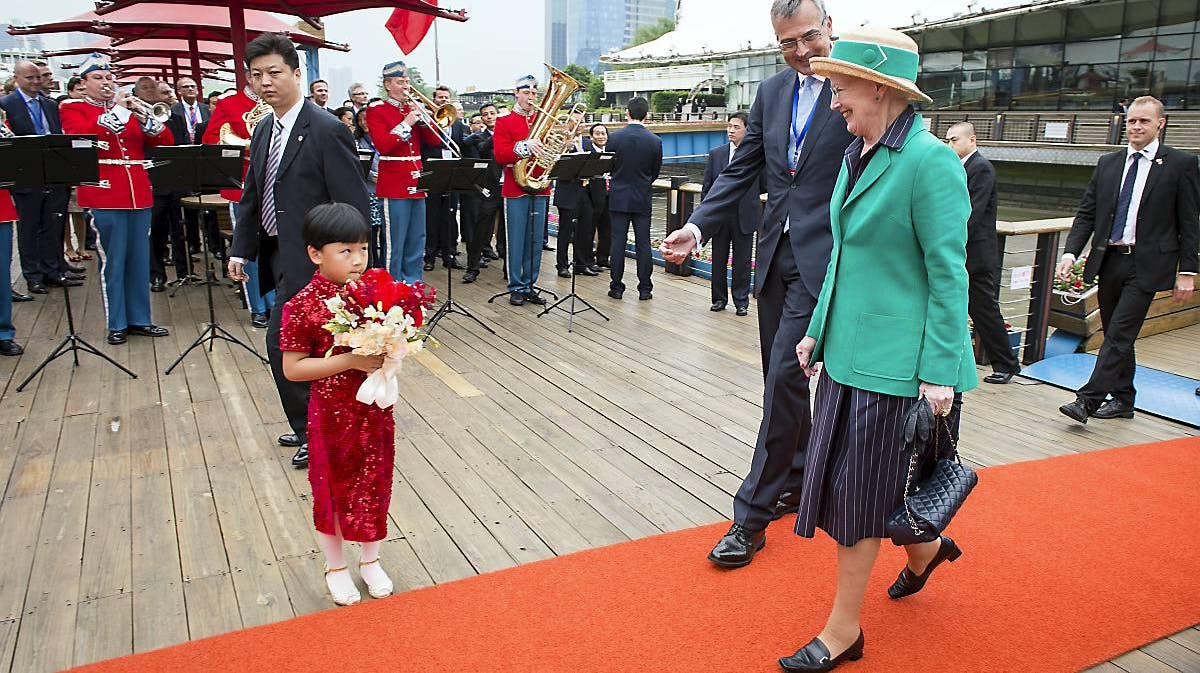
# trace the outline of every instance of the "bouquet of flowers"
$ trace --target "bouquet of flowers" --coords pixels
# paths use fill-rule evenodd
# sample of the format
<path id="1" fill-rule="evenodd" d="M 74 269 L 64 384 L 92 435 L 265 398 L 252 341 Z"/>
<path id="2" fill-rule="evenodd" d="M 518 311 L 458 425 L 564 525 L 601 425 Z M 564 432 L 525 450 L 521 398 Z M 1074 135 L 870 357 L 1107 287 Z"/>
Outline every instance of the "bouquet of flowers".
<path id="1" fill-rule="evenodd" d="M 1094 286 L 1095 282 L 1089 283 L 1084 281 L 1084 267 L 1087 261 L 1086 257 L 1076 261 L 1072 266 L 1069 274 L 1066 279 L 1055 278 L 1054 289 L 1056 293 L 1062 295 L 1064 303 L 1069 305 L 1078 302 L 1086 292 Z"/>
<path id="2" fill-rule="evenodd" d="M 385 269 L 373 268 L 364 272 L 359 280 L 348 283 L 342 293 L 325 301 L 333 316 L 323 327 L 334 335 L 334 347 L 343 346 L 360 355 L 387 355 L 383 366 L 368 376 L 357 392 L 356 399 L 360 402 L 386 408 L 395 404 L 399 396 L 398 376 L 403 358 L 423 349 L 428 336 L 419 331 L 424 319 L 424 311 L 435 303 L 436 291 L 423 283 L 410 284 L 394 281 Z"/>

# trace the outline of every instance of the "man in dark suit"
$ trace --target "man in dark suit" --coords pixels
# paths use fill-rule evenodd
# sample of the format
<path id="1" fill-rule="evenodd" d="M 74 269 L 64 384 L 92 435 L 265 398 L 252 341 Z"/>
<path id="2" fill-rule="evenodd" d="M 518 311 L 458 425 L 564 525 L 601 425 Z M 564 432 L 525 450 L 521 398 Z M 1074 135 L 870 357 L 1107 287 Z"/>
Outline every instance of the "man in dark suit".
<path id="1" fill-rule="evenodd" d="M 754 294 L 758 299 L 759 325 L 764 377 L 764 414 L 749 472 L 735 497 L 733 525 L 712 550 L 708 559 L 722 567 L 746 566 L 765 542 L 765 525 L 785 512 L 797 510 L 804 462 L 803 454 L 811 429 L 809 382 L 797 361 L 796 347 L 804 335 L 821 290 L 832 247 L 828 204 L 851 137 L 841 116 L 830 111 L 831 83 L 813 73 L 808 59 L 830 54 L 832 23 L 819 4 L 809 0 L 772 11 L 772 24 L 788 68 L 761 83 L 752 106 L 748 131 L 731 164 L 717 178 L 707 196 L 684 228 L 668 236 L 661 249 L 668 261 L 681 262 L 696 247 L 711 238 L 747 191 L 758 190 L 760 175 L 768 195 L 758 242 Z"/>
<path id="2" fill-rule="evenodd" d="M 1134 406 L 1135 342 L 1156 291 L 1173 290 L 1175 300 L 1184 301 L 1192 295 L 1198 264 L 1198 240 L 1200 236 L 1200 173 L 1195 156 L 1164 145 L 1158 137 L 1165 123 L 1163 106 L 1156 98 L 1146 96 L 1135 99 L 1126 112 L 1128 148 L 1100 157 L 1071 228 L 1057 272 L 1064 279 L 1090 239 L 1091 249 L 1084 267 L 1084 280 L 1090 282 L 1099 275 L 1098 297 L 1104 338 L 1091 378 L 1077 392 L 1076 401 L 1059 407 L 1062 413 L 1083 424 L 1090 418 L 1132 418 Z"/>
<path id="3" fill-rule="evenodd" d="M 761 217 L 760 194 L 762 189 L 748 189 L 738 203 L 735 210 L 725 213 L 725 220 L 712 238 L 713 249 L 711 282 L 712 312 L 722 311 L 726 308 L 729 296 L 728 277 L 728 259 L 732 247 L 733 261 L 733 286 L 732 293 L 737 316 L 748 316 L 751 273 L 751 251 L 755 231 L 758 227 Z M 730 164 L 743 140 L 749 123 L 749 114 L 737 111 L 728 117 L 727 136 L 730 142 L 715 148 L 709 152 L 702 185 L 701 201 L 706 197 L 716 178 L 724 168 Z"/>
<path id="4" fill-rule="evenodd" d="M 42 188 L 13 188 L 11 193 L 19 215 L 17 234 L 22 272 L 31 294 L 47 294 L 47 286 L 81 286 L 83 276 L 68 269 L 63 254 L 63 236 L 70 190 L 65 186 L 50 186 Z M 14 68 L 17 90 L 0 99 L 0 106 L 4 111 L 13 134 L 20 136 L 59 134 L 63 132 L 56 102 L 42 93 L 42 79 L 38 65 L 30 61 L 21 61 Z"/>
<path id="5" fill-rule="evenodd" d="M 1020 369 L 1019 362 L 1010 343 L 998 302 L 998 294 L 1001 266 L 996 229 L 997 200 L 995 171 L 991 163 L 978 152 L 974 126 L 968 122 L 960 122 L 947 129 L 946 141 L 959 157 L 967 174 L 967 184 L 972 206 L 972 212 L 967 227 L 966 264 L 969 276 L 969 299 L 968 312 L 977 338 L 994 372 L 983 379 L 988 384 L 1007 384 Z"/>
<path id="6" fill-rule="evenodd" d="M 187 142 L 180 142 L 180 137 L 176 136 L 177 144 L 199 144 L 201 135 L 194 132 L 197 126 L 208 121 L 211 115 L 210 107 L 199 98 L 199 89 L 195 80 L 189 77 L 181 77 L 177 83 L 177 93 L 179 100 L 171 108 L 172 113 L 180 116 L 185 122 L 187 133 L 182 137 Z"/>
<path id="7" fill-rule="evenodd" d="M 590 259 L 594 234 L 592 208 L 588 187 L 583 180 L 557 180 L 554 192 L 554 204 L 558 210 L 559 216 L 556 266 L 559 277 L 569 278 L 573 269 L 575 273 L 588 276 L 597 276 L 598 272 L 590 268 Z M 578 119 L 577 137 L 573 140 L 569 153 L 591 153 L 591 141 L 583 137 L 582 115 Z"/>
<path id="8" fill-rule="evenodd" d="M 464 283 L 474 282 L 478 277 L 481 268 L 485 267 L 488 261 L 485 251 L 491 241 L 496 215 L 502 209 L 503 203 L 501 188 L 502 167 L 494 159 L 494 131 L 498 108 L 492 103 L 486 103 L 480 107 L 480 120 L 485 128 L 464 138 L 463 149 L 464 155 L 489 161 L 487 188 L 489 193 L 486 197 L 481 194 L 464 196 L 471 196 L 475 203 L 473 217 L 468 219 L 468 209 L 464 207 L 464 237 L 467 241 L 467 270 L 462 279 Z M 471 228 L 471 234 L 465 234 L 465 228 Z"/>
<path id="9" fill-rule="evenodd" d="M 297 437 L 306 440 L 308 384 L 288 381 L 283 374 L 279 338 L 281 306 L 308 283 L 315 269 L 307 254 L 301 230 L 305 216 L 313 206 L 337 201 L 355 206 L 369 223 L 369 196 L 352 135 L 345 124 L 301 96 L 299 58 L 293 43 L 282 34 L 266 33 L 247 44 L 246 61 L 255 91 L 275 112 L 258 124 L 252 136 L 250 166 L 246 175 L 228 265 L 229 276 L 237 282 L 245 281 L 244 261 L 256 259 L 259 264 L 259 284 L 263 294 L 276 289 L 275 309 L 271 313 L 266 342 L 271 368 L 289 424 Z M 307 446 L 305 440 L 293 458 L 294 466 L 307 466 Z"/>
<path id="10" fill-rule="evenodd" d="M 437 258 L 441 257 L 444 267 L 462 270 L 463 266 L 457 259 L 458 229 L 453 216 L 454 204 L 453 194 L 426 192 L 426 249 L 424 270 L 433 270 Z M 431 159 L 454 158 L 453 150 L 444 144 L 436 145 L 427 145 L 423 143 L 421 149 L 422 163 Z M 458 118 L 450 128 L 439 130 L 444 135 L 449 135 L 454 144 L 461 148 L 466 134 L 466 124 Z M 444 86 L 439 86 L 434 91 L 433 102 L 439 106 L 448 105 L 450 100 L 450 90 Z"/>
<path id="11" fill-rule="evenodd" d="M 172 241 L 172 255 L 177 278 L 184 278 L 188 272 L 188 257 L 186 247 L 183 243 L 183 229 L 180 200 L 181 194 L 156 188 L 153 190 L 154 202 L 152 210 L 150 236 L 150 288 L 152 292 L 164 292 L 167 280 L 165 262 L 168 240 Z M 176 145 L 190 145 L 194 128 L 189 128 L 186 118 L 176 111 L 177 103 L 164 124 L 171 133 Z M 149 90 L 156 95 L 150 99 L 141 99 L 149 105 L 166 102 L 156 88 Z"/>
<path id="12" fill-rule="evenodd" d="M 598 273 L 600 269 L 610 267 L 609 256 L 611 249 L 611 219 L 608 203 L 611 175 L 605 174 L 589 181 L 587 186 L 593 217 L 593 228 L 596 234 L 595 255 L 588 258 L 590 269 Z M 607 152 L 608 132 L 607 127 L 602 123 L 595 123 L 589 130 L 590 147 L 593 152 L 602 153 Z"/>
<path id="13" fill-rule="evenodd" d="M 652 183 L 658 176 L 662 163 L 662 140 L 646 128 L 643 122 L 649 110 L 648 100 L 639 96 L 631 99 L 627 105 L 627 125 L 610 136 L 606 151 L 615 154 L 608 204 L 611 216 L 610 283 L 609 297 L 620 300 L 626 287 L 622 281 L 625 262 L 625 248 L 630 225 L 634 228 L 639 300 L 652 300 L 652 287 L 651 274 L 653 266 L 650 245 L 650 230 Z"/>

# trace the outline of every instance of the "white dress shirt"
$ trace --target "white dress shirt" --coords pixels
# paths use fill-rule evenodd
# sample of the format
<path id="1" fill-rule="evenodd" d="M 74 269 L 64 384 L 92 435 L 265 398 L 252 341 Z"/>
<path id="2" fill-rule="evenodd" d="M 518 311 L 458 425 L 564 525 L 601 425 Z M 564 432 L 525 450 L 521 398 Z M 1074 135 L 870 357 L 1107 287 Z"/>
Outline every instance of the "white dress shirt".
<path id="1" fill-rule="evenodd" d="M 282 133 L 284 139 L 283 144 L 280 150 L 281 156 L 286 153 L 287 145 L 290 141 L 291 132 L 298 118 L 298 116 L 306 100 L 303 96 L 301 99 L 281 117 L 274 115 L 270 117 L 272 125 L 277 120 L 283 127 Z M 244 265 L 246 261 L 244 258 L 230 256 L 228 261 L 240 263 Z"/>
<path id="2" fill-rule="evenodd" d="M 969 154 L 961 158 L 961 164 L 965 166 L 965 163 L 973 156 L 979 151 L 977 150 L 972 150 Z"/>
<path id="3" fill-rule="evenodd" d="M 195 103 L 189 104 L 185 101 L 179 101 L 183 110 L 183 115 L 190 135 L 194 138 L 195 130 L 195 126 L 203 121 L 199 104 L 199 98 Z"/>
<path id="4" fill-rule="evenodd" d="M 1136 241 L 1136 227 L 1140 204 L 1147 180 L 1148 175 L 1153 168 L 1153 161 L 1159 149 L 1160 142 L 1157 138 L 1141 150 L 1136 150 L 1131 146 L 1127 147 L 1126 160 L 1123 165 L 1121 176 L 1122 186 L 1135 154 L 1142 154 L 1133 188 L 1133 191 L 1121 240 L 1114 242 L 1124 245 L 1134 245 Z M 1113 229 L 1117 228 L 1115 221 Z"/>

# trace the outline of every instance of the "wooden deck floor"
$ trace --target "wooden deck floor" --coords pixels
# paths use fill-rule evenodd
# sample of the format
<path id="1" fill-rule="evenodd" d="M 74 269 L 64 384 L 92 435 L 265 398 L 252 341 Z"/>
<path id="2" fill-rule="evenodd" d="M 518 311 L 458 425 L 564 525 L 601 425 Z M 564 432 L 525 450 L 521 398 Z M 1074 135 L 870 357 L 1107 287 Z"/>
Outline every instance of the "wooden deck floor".
<path id="1" fill-rule="evenodd" d="M 140 374 L 135 381 L 86 353 L 77 369 L 60 359 L 21 394 L 15 385 L 54 347 L 66 329 L 60 292 L 17 306 L 15 320 L 26 355 L 0 359 L 0 534 L 7 555 L 0 567 L 0 672 L 39 673 L 328 609 L 311 523 L 308 483 L 273 439 L 287 430 L 267 368 L 247 353 L 218 341 L 212 354 L 196 351 L 169 377 L 160 373 L 197 334 L 207 317 L 203 288 L 185 288 L 175 299 L 153 294 L 155 319 L 173 331 L 166 339 L 132 338 L 126 346 L 101 348 Z M 601 545 L 722 520 L 731 515 L 731 498 L 748 463 L 762 408 L 756 319 L 709 313 L 707 283 L 655 273 L 655 300 L 609 300 L 604 279 L 580 278 L 580 291 L 613 319 L 610 323 L 584 313 L 568 335 L 564 314 L 535 318 L 533 308 L 484 303 L 501 285 L 497 267 L 472 286 L 455 286 L 455 297 L 498 331 L 494 337 L 461 316 L 452 316 L 435 332 L 442 346 L 407 367 L 404 400 L 397 407 L 397 458 L 390 535 L 382 553 L 399 589 L 423 586 Z M 984 386 L 968 396 L 961 446 L 966 459 L 982 466 L 1196 434 L 1192 429 L 1141 414 L 1131 422 L 1097 422 L 1081 428 L 1063 421 L 1055 408 L 1070 395 L 1045 385 Z M 1200 630 L 1191 629 L 1105 664 L 1102 671 L 1200 671 Z M 1197 327 L 1139 343 L 1142 362 L 1196 376 Z M 103 345 L 103 310 L 94 280 L 71 293 L 83 337 Z M 261 349 L 263 332 L 251 328 L 226 288 L 216 292 L 221 324 Z M 547 255 L 542 284 L 564 293 L 570 282 L 553 277 L 553 255 Z"/>

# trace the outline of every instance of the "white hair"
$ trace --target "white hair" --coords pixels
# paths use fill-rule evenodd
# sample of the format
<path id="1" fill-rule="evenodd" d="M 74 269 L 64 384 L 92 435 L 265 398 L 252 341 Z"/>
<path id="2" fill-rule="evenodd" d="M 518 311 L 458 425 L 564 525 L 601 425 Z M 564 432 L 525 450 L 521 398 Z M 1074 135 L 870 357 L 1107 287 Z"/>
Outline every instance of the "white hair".
<path id="1" fill-rule="evenodd" d="M 807 1 L 816 6 L 820 13 L 821 18 L 819 22 L 824 23 L 828 17 L 828 13 L 825 6 L 824 0 L 774 0 L 771 9 L 771 16 L 773 21 L 775 20 L 791 18 L 799 11 L 802 4 Z"/>

